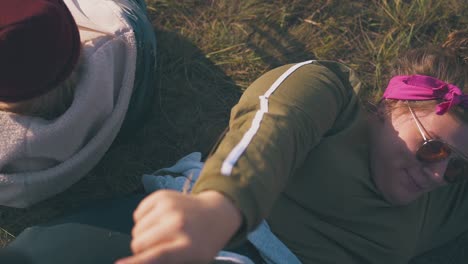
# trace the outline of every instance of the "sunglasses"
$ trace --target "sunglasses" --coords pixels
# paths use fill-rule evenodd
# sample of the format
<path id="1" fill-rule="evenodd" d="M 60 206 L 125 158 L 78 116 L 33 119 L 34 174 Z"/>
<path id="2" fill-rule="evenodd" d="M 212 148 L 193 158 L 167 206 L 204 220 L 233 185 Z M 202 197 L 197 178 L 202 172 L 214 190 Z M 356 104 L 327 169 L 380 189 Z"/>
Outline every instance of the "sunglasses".
<path id="1" fill-rule="evenodd" d="M 429 134 L 423 126 L 415 114 L 408 101 L 406 101 L 407 105 L 412 116 L 424 141 L 422 145 L 417 149 L 416 154 L 419 161 L 430 163 L 434 163 L 450 158 L 444 176 L 445 181 L 449 183 L 454 183 L 468 178 L 468 157 L 448 143 L 438 139 L 433 139 L 428 136 Z"/>

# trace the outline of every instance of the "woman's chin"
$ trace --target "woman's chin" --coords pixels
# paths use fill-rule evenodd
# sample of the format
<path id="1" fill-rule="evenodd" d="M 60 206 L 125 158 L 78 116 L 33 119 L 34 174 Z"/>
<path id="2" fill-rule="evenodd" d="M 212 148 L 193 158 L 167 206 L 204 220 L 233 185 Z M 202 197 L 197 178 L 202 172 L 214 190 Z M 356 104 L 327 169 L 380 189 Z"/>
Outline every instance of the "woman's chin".
<path id="1" fill-rule="evenodd" d="M 384 190 L 383 189 L 382 194 L 385 200 L 394 206 L 404 206 L 409 204 L 417 199 L 422 194 L 418 193 L 410 193 L 403 190 Z"/>

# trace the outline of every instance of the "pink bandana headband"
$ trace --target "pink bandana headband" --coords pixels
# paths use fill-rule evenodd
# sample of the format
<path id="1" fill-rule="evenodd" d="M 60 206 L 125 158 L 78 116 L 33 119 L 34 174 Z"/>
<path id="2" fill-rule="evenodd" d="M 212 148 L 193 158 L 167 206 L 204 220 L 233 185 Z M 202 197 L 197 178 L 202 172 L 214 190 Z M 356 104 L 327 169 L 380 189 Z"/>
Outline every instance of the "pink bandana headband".
<path id="1" fill-rule="evenodd" d="M 395 76 L 390 80 L 382 98 L 383 99 L 412 100 L 434 100 L 438 99 L 443 101 L 437 105 L 436 112 L 438 115 L 442 115 L 454 106 L 459 105 L 468 110 L 468 95 L 463 94 L 462 90 L 454 85 L 446 83 L 433 77 L 422 75 L 411 75 L 409 76 Z"/>

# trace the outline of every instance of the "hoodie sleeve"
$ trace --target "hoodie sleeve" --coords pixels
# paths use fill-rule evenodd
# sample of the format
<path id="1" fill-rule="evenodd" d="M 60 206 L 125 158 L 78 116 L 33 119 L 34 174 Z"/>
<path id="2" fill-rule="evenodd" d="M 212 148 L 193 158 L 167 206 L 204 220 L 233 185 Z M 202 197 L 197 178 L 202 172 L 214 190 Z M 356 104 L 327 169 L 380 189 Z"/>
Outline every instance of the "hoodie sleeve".
<path id="1" fill-rule="evenodd" d="M 233 239 L 231 244 L 243 239 L 251 231 L 267 216 L 275 201 L 296 169 L 301 165 L 307 154 L 333 125 L 336 119 L 354 93 L 349 83 L 344 83 L 341 78 L 328 68 L 312 61 L 282 66 L 264 74 L 247 89 L 236 106 L 232 110 L 228 131 L 210 158 L 209 156 L 192 193 L 198 193 L 208 190 L 214 190 L 223 194 L 239 208 L 244 218 L 243 226 Z"/>

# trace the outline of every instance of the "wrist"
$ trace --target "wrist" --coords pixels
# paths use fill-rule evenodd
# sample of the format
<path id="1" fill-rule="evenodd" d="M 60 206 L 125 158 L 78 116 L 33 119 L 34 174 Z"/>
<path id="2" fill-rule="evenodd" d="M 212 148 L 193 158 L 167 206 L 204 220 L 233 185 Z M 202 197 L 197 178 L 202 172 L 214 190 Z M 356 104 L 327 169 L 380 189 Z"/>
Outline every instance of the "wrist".
<path id="1" fill-rule="evenodd" d="M 197 198 L 210 208 L 212 209 L 215 217 L 219 223 L 223 223 L 225 230 L 230 233 L 229 239 L 235 234 L 242 225 L 243 221 L 242 213 L 228 197 L 218 191 L 208 190 L 209 191 L 204 191 L 196 195 Z"/>

